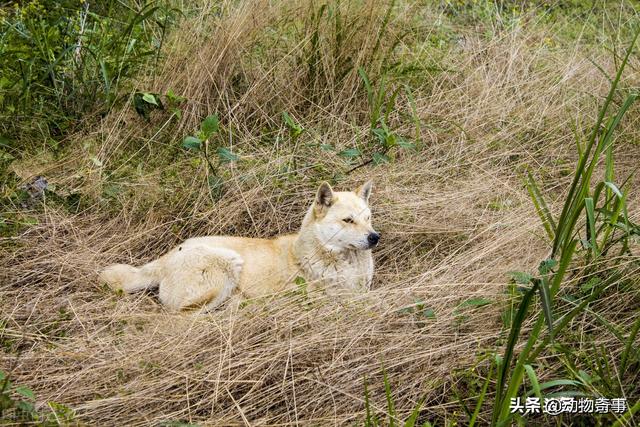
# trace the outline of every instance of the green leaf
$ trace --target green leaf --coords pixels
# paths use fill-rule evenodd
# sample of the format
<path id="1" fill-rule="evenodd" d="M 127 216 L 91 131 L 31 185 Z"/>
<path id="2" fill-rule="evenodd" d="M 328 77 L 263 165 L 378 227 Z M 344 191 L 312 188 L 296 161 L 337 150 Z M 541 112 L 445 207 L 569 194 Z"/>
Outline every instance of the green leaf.
<path id="1" fill-rule="evenodd" d="M 410 149 L 415 148 L 415 144 L 409 141 L 408 141 L 401 137 L 397 137 L 396 144 L 400 147 L 404 149 Z"/>
<path id="2" fill-rule="evenodd" d="M 589 235 L 589 239 L 594 259 L 598 257 L 599 253 L 597 241 L 597 237 L 595 223 L 594 202 L 592 197 L 588 197 L 584 199 Z"/>
<path id="3" fill-rule="evenodd" d="M 389 380 L 385 369 L 383 367 L 383 380 L 385 389 L 385 393 L 387 401 L 387 409 L 389 417 L 389 427 L 395 426 L 395 419 L 396 415 L 394 402 L 393 399 Z"/>
<path id="4" fill-rule="evenodd" d="M 360 156 L 361 154 L 360 150 L 353 148 L 351 149 L 346 149 L 338 153 L 338 155 L 346 159 L 352 159 Z"/>
<path id="5" fill-rule="evenodd" d="M 414 427 L 421 410 L 423 404 L 425 399 L 423 398 L 418 403 L 413 410 L 409 418 L 405 421 L 404 426 L 405 427 Z"/>
<path id="6" fill-rule="evenodd" d="M 202 121 L 201 129 L 204 135 L 205 139 L 208 139 L 212 135 L 219 131 L 219 117 L 215 114 L 207 117 Z"/>
<path id="7" fill-rule="evenodd" d="M 389 136 L 389 134 L 386 129 L 382 128 L 376 128 L 371 130 L 372 134 L 378 139 L 381 145 L 386 146 L 388 145 L 387 140 Z"/>
<path id="8" fill-rule="evenodd" d="M 434 309 L 430 308 L 428 308 L 421 312 L 421 314 L 426 318 L 429 319 L 435 319 L 436 317 Z"/>
<path id="9" fill-rule="evenodd" d="M 299 292 L 306 295 L 307 289 L 307 284 L 306 280 L 302 277 L 301 276 L 297 276 L 294 280 Z"/>
<path id="10" fill-rule="evenodd" d="M 217 153 L 221 161 L 225 163 L 228 162 L 232 162 L 237 161 L 239 160 L 239 156 L 232 152 L 228 149 L 223 147 L 220 147 L 217 149 Z"/>
<path id="11" fill-rule="evenodd" d="M 321 150 L 324 151 L 335 151 L 335 147 L 329 144 L 321 144 L 320 147 Z"/>
<path id="12" fill-rule="evenodd" d="M 15 392 L 26 398 L 31 400 L 35 400 L 35 395 L 32 390 L 24 386 L 19 386 L 15 388 Z"/>
<path id="13" fill-rule="evenodd" d="M 528 364 L 524 364 L 524 368 L 531 382 L 533 391 L 537 397 L 541 399 L 542 401 L 542 395 L 540 385 L 534 370 L 532 366 Z"/>
<path id="14" fill-rule="evenodd" d="M 184 138 L 182 146 L 186 149 L 190 150 L 199 151 L 201 150 L 202 142 L 201 140 L 193 136 L 188 136 Z"/>
<path id="15" fill-rule="evenodd" d="M 285 123 L 289 129 L 293 137 L 296 137 L 300 135 L 304 130 L 304 128 L 293 120 L 293 119 L 287 112 L 283 112 L 282 116 Z"/>
<path id="16" fill-rule="evenodd" d="M 176 95 L 172 89 L 169 89 L 166 94 L 167 99 L 172 103 L 176 104 L 185 101 L 186 98 Z"/>
<path id="17" fill-rule="evenodd" d="M 507 273 L 511 276 L 511 278 L 515 283 L 523 285 L 528 285 L 531 281 L 533 278 L 533 276 L 525 272 L 513 271 Z"/>
<path id="18" fill-rule="evenodd" d="M 554 259 L 546 259 L 539 264 L 538 270 L 541 275 L 545 275 L 551 272 L 553 268 L 557 265 L 557 261 Z"/>
<path id="19" fill-rule="evenodd" d="M 377 153 L 377 152 L 373 154 L 372 159 L 373 163 L 377 165 L 385 163 L 388 163 L 390 160 L 388 156 L 382 153 Z"/>
<path id="20" fill-rule="evenodd" d="M 154 95 L 150 93 L 143 93 L 142 99 L 146 102 L 150 104 L 152 104 L 158 106 L 158 103 L 156 99 L 155 95 Z"/>
<path id="21" fill-rule="evenodd" d="M 552 304 L 548 279 L 545 277 L 541 279 L 536 279 L 539 283 L 539 288 L 541 299 L 541 303 L 543 310 L 543 314 L 545 318 L 549 331 L 551 336 L 553 328 L 553 323 Z"/>
<path id="22" fill-rule="evenodd" d="M 31 402 L 23 401 L 18 401 L 15 407 L 24 413 L 28 414 L 32 414 L 35 412 L 35 408 L 33 404 Z"/>
<path id="23" fill-rule="evenodd" d="M 614 183 L 610 182 L 604 182 L 604 184 L 608 187 L 615 193 L 618 198 L 623 198 L 623 194 L 622 193 Z"/>

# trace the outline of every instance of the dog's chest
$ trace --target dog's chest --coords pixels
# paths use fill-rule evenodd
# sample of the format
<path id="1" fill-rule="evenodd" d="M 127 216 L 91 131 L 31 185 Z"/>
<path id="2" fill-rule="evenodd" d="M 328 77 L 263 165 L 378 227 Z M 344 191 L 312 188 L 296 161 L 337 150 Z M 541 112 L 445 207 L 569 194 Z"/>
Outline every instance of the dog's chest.
<path id="1" fill-rule="evenodd" d="M 309 269 L 308 274 L 310 279 L 316 281 L 321 281 L 326 288 L 339 287 L 356 291 L 364 291 L 368 290 L 371 282 L 373 271 L 373 261 L 370 252 L 352 251 L 328 257 L 309 263 Z"/>

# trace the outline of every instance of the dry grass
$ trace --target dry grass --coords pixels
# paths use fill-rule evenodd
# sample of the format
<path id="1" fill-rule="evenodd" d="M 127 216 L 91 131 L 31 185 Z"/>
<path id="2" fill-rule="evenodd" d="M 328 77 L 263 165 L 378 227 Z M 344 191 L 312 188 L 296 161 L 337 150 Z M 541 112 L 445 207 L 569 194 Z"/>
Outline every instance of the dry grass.
<path id="1" fill-rule="evenodd" d="M 160 94 L 171 88 L 188 99 L 181 121 L 157 114 L 147 125 L 128 107 L 115 111 L 98 125 L 74 137 L 63 160 L 24 162 L 16 167 L 24 176 L 43 174 L 60 188 L 79 189 L 93 200 L 75 215 L 52 205 L 35 214 L 40 222 L 2 244 L 1 259 L 2 369 L 11 370 L 15 382 L 32 387 L 41 402 L 56 401 L 74 408 L 80 421 L 98 425 L 154 425 L 168 420 L 214 425 L 310 424 L 315 425 L 354 423 L 364 417 L 363 384 L 367 378 L 375 407 L 384 412 L 383 365 L 391 379 L 396 406 L 405 415 L 426 395 L 424 419 L 464 419 L 450 389 L 460 380 L 455 371 L 474 368 L 481 353 L 493 347 L 503 328 L 500 317 L 509 271 L 533 269 L 550 249 L 521 179 L 528 166 L 550 185 L 544 191 L 556 201 L 561 196 L 573 151 L 571 125 L 586 133 L 609 82 L 585 59 L 594 56 L 578 42 L 568 46 L 548 44 L 554 29 L 532 23 L 501 31 L 490 41 L 471 28 L 460 28 L 460 42 L 437 60 L 449 71 L 424 73 L 413 91 L 422 132 L 419 150 L 397 153 L 393 164 L 362 167 L 336 185 L 348 189 L 368 178 L 374 178 L 374 223 L 384 237 L 375 254 L 377 265 L 373 292 L 358 298 L 338 302 L 322 295 L 280 295 L 239 308 L 229 306 L 213 313 L 172 314 L 164 311 L 153 295 L 116 296 L 96 283 L 96 271 L 109 263 L 121 261 L 138 264 L 156 257 L 185 237 L 218 233 L 265 237 L 295 230 L 319 180 L 350 169 L 337 155 L 322 151 L 317 145 L 330 142 L 340 149 L 363 145 L 368 133 L 367 102 L 354 69 L 337 85 L 335 75 L 346 54 L 356 64 L 371 65 L 371 75 L 381 74 L 385 59 L 374 51 L 374 37 L 386 12 L 372 1 L 346 13 L 355 32 L 348 46 L 332 49 L 330 27 L 322 29 L 326 44 L 320 56 L 322 80 L 310 81 L 301 61 L 312 39 L 302 23 L 309 19 L 309 3 L 301 1 L 279 5 L 262 2 L 224 2 L 219 21 L 203 15 L 189 19 L 176 34 L 160 71 L 139 84 Z M 206 185 L 207 167 L 174 150 L 183 135 L 192 131 L 204 114 L 220 113 L 226 144 L 242 155 L 242 163 L 223 166 L 226 192 L 220 201 L 212 201 Z M 397 9 L 382 42 L 381 53 L 397 42 L 402 29 L 414 29 L 414 39 L 399 41 L 394 58 L 428 67 L 436 52 L 423 40 L 436 31 L 437 12 L 414 6 Z M 400 97 L 391 124 L 403 135 L 415 134 L 408 98 Z M 287 110 L 308 130 L 292 148 L 279 116 Z M 399 310 L 421 299 L 437 317 L 423 321 Z M 637 138 L 637 110 L 630 113 L 622 132 L 629 139 Z M 456 308 L 461 302 L 479 296 L 495 302 L 480 308 Z M 105 200 L 102 191 L 110 179 L 123 189 L 116 199 Z M 629 150 L 619 167 L 629 170 L 637 160 L 637 145 Z M 605 56 L 596 58 L 609 69 L 613 66 Z M 105 166 L 90 163 L 95 155 Z M 265 128 L 273 138 L 264 143 Z"/>

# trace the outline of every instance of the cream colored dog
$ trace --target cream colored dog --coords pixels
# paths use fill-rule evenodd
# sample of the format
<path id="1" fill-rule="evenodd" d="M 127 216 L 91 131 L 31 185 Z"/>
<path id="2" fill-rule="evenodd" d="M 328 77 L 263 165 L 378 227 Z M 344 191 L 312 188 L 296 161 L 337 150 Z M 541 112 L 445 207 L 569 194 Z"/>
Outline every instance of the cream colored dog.
<path id="1" fill-rule="evenodd" d="M 217 307 L 235 293 L 248 298 L 274 293 L 292 287 L 296 278 L 302 276 L 311 287 L 320 287 L 330 292 L 337 290 L 364 291 L 369 289 L 373 273 L 373 261 L 370 249 L 377 245 L 380 235 L 371 227 L 371 212 L 368 205 L 372 185 L 369 181 L 355 192 L 334 192 L 327 182 L 319 187 L 315 200 L 305 216 L 299 233 L 271 239 L 262 239 L 222 236 L 190 238 L 157 260 L 138 268 L 129 265 L 117 264 L 106 268 L 99 277 L 113 288 L 131 292 L 159 286 L 159 297 L 162 303 L 174 310 L 203 306 L 209 309 Z"/>

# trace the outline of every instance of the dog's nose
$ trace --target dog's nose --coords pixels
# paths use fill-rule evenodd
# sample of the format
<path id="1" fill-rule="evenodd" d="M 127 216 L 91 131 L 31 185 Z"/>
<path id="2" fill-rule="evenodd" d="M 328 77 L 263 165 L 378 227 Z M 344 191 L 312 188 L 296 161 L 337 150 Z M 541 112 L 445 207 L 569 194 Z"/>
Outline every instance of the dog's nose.
<path id="1" fill-rule="evenodd" d="M 376 245 L 378 243 L 380 236 L 378 233 L 372 232 L 374 233 L 370 233 L 367 238 L 368 243 L 372 246 Z"/>

